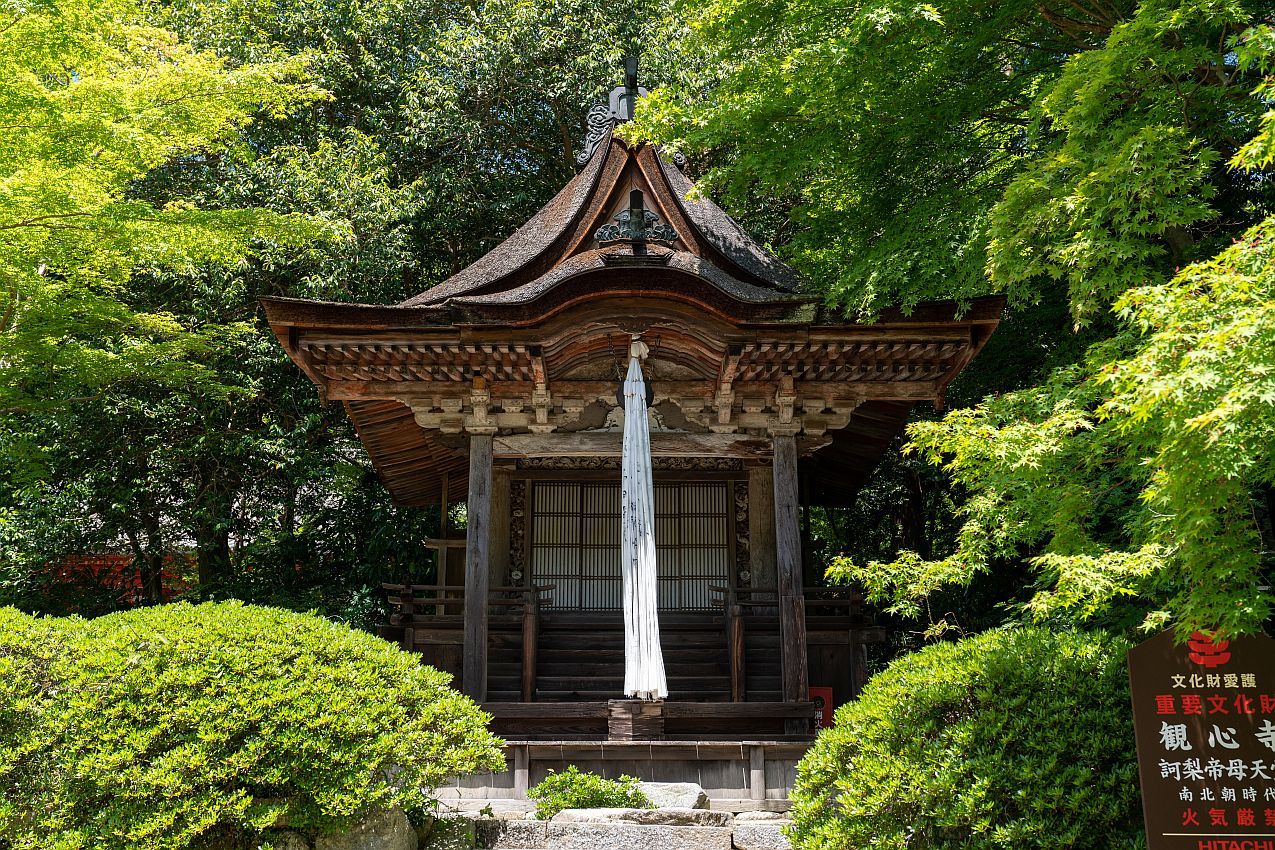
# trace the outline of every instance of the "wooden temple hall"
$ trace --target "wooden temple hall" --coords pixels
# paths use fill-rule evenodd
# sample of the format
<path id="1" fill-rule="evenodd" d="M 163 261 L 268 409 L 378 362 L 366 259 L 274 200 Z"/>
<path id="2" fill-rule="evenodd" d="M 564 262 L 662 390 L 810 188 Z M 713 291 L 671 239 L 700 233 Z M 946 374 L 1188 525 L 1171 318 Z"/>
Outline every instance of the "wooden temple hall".
<path id="1" fill-rule="evenodd" d="M 822 567 L 803 562 L 803 506 L 847 505 L 917 402 L 941 403 L 945 389 L 984 344 L 998 322 L 1000 300 L 978 301 L 960 315 L 953 304 L 932 304 L 867 325 L 847 324 L 713 202 L 694 195 L 678 160 L 649 145 L 628 145 L 611 134 L 639 94 L 632 76 L 593 112 L 578 175 L 534 217 L 472 266 L 401 304 L 375 305 L 269 298 L 262 302 L 277 338 L 326 399 L 343 402 L 382 481 L 399 504 L 422 506 L 466 502 L 466 530 L 431 542 L 439 562 L 435 584 L 386 586 L 395 613 L 384 634 L 456 676 L 456 684 L 494 716 L 494 730 L 510 739 L 525 788 L 528 759 L 559 757 L 571 740 L 595 755 L 624 741 L 696 741 L 699 760 L 714 746 L 751 767 L 754 781 L 737 796 L 766 797 L 758 753 L 740 742 L 766 742 L 760 760 L 798 755 L 816 723 L 812 693 L 836 704 L 851 699 L 863 674 L 864 643 L 879 637 L 846 591 L 812 586 Z M 653 495 L 659 635 L 668 698 L 625 700 L 624 584 L 621 566 L 621 460 L 626 408 L 622 387 L 634 342 L 642 342 Z"/>

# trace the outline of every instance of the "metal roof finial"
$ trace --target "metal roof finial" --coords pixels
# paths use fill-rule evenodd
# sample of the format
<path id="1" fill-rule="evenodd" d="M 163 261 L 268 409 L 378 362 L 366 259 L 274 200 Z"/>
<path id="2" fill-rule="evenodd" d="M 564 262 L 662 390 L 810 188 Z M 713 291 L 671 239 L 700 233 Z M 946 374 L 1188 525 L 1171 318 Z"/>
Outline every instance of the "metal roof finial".
<path id="1" fill-rule="evenodd" d="M 624 85 L 613 89 L 610 94 L 609 101 L 611 120 L 617 123 L 628 121 L 633 118 L 637 100 L 648 93 L 646 89 L 640 86 L 638 82 L 638 58 L 636 54 L 632 54 L 625 59 L 625 78 Z"/>
<path id="2" fill-rule="evenodd" d="M 623 120 L 632 119 L 636 102 L 639 95 L 638 76 L 638 58 L 637 54 L 630 54 L 625 61 L 625 102 L 628 108 L 628 114 Z"/>
<path id="3" fill-rule="evenodd" d="M 636 54 L 626 57 L 624 85 L 614 88 L 610 93 L 607 104 L 597 104 L 589 112 L 586 120 L 587 126 L 587 135 L 582 150 L 576 159 L 577 165 L 583 166 L 594 153 L 601 141 L 616 124 L 628 121 L 633 118 L 637 100 L 649 92 L 638 83 L 638 58 Z"/>

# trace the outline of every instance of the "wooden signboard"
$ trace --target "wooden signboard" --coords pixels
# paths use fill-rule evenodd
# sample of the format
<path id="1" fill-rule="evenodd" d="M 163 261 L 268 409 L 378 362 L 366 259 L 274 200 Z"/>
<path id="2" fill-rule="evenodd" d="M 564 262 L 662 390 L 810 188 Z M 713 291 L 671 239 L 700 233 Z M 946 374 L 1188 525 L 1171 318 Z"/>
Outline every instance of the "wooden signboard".
<path id="1" fill-rule="evenodd" d="M 1168 630 L 1132 649 L 1128 656 L 1134 722 L 1146 827 L 1148 850 L 1275 850 L 1275 640 L 1262 636 L 1213 641 L 1198 633 L 1185 644 L 1178 645 Z"/>

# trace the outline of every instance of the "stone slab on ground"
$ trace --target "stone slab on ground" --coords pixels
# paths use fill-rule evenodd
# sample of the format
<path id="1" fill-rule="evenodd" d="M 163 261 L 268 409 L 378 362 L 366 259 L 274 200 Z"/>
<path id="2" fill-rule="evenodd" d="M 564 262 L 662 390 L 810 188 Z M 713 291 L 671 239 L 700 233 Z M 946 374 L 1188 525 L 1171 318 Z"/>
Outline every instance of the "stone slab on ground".
<path id="1" fill-rule="evenodd" d="M 791 850 L 791 843 L 782 830 L 791 822 L 784 820 L 756 821 L 737 822 L 734 827 L 732 838 L 735 850 Z"/>
<path id="2" fill-rule="evenodd" d="M 493 820 L 510 821 L 526 820 L 534 817 L 531 810 L 514 809 L 486 810 L 460 809 L 443 812 L 440 812 L 439 817 L 475 821 Z"/>
<path id="3" fill-rule="evenodd" d="M 734 819 L 731 813 L 689 808 L 635 809 L 627 808 L 594 808 L 590 809 L 566 809 L 554 816 L 553 823 L 625 822 L 648 825 L 729 827 Z"/>
<path id="4" fill-rule="evenodd" d="M 619 822 L 609 823 L 557 823 L 549 822 L 545 846 L 554 850 L 732 850 L 731 829 L 727 827 L 645 825 Z"/>
<path id="5" fill-rule="evenodd" d="M 546 846 L 548 822 L 533 820 L 504 820 L 480 820 L 476 825 L 476 846 L 485 850 L 540 850 Z"/>
<path id="6" fill-rule="evenodd" d="M 472 818 L 443 814 L 437 818 L 419 826 L 417 830 L 418 847 L 430 850 L 472 850 L 476 845 L 476 821 Z"/>
<path id="7" fill-rule="evenodd" d="M 639 787 L 656 808 L 680 808 L 703 809 L 709 808 L 709 797 L 701 786 L 695 783 L 640 782 Z"/>
<path id="8" fill-rule="evenodd" d="M 761 810 L 756 811 L 740 812 L 735 815 L 735 821 L 740 822 L 763 821 L 781 821 L 788 822 L 790 819 L 785 812 Z"/>
<path id="9" fill-rule="evenodd" d="M 314 850 L 417 850 L 418 840 L 416 832 L 401 809 L 395 808 L 387 811 L 373 814 L 347 832 L 331 835 L 319 835 L 314 842 Z"/>
<path id="10" fill-rule="evenodd" d="M 449 816 L 453 814 L 471 817 L 515 818 L 527 815 L 535 809 L 535 802 L 527 799 L 478 798 L 474 799 L 451 799 L 444 802 L 440 816 Z M 484 814 L 484 810 L 489 810 L 491 815 Z"/>

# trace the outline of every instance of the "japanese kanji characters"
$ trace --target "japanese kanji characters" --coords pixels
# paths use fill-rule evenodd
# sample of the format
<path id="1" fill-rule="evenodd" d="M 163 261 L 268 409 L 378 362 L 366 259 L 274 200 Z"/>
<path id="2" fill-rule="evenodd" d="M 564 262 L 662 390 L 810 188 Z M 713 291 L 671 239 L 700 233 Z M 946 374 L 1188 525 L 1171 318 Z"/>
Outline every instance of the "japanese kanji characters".
<path id="1" fill-rule="evenodd" d="M 1162 725 L 1160 731 L 1161 741 L 1166 751 L 1174 751 L 1179 750 L 1186 751 L 1192 750 L 1192 746 L 1187 738 L 1187 728 L 1185 724 L 1169 724 L 1166 720 Z M 1275 727 L 1272 727 L 1272 738 L 1275 739 Z"/>
<path id="2" fill-rule="evenodd" d="M 1228 749 L 1238 749 L 1240 745 L 1235 739 L 1236 730 L 1232 727 L 1228 727 L 1224 730 L 1220 728 L 1218 724 L 1214 724 L 1208 736 L 1208 743 L 1210 747 L 1220 747 Z"/>
<path id="3" fill-rule="evenodd" d="M 1275 727 L 1270 720 L 1264 720 L 1256 734 L 1257 739 L 1264 745 L 1275 751 Z"/>

